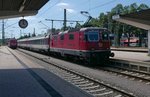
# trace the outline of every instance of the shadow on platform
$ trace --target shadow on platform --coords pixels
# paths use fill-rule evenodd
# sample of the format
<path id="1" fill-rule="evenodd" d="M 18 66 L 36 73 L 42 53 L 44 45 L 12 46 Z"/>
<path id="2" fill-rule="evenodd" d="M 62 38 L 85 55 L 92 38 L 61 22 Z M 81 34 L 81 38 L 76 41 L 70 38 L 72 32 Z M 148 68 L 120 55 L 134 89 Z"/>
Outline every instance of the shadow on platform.
<path id="1" fill-rule="evenodd" d="M 45 73 L 50 73 L 50 72 L 44 69 L 34 68 L 32 70 L 30 69 L 0 69 L 0 97 L 50 97 L 52 96 L 53 97 L 63 97 L 58 93 L 49 85 L 38 75 L 34 72 L 31 70 L 39 71 L 44 74 Z M 51 96 L 50 96 L 50 94 L 45 90 L 47 89 L 51 90 L 53 92 L 49 92 L 52 93 Z M 47 88 L 45 89 L 45 86 Z"/>

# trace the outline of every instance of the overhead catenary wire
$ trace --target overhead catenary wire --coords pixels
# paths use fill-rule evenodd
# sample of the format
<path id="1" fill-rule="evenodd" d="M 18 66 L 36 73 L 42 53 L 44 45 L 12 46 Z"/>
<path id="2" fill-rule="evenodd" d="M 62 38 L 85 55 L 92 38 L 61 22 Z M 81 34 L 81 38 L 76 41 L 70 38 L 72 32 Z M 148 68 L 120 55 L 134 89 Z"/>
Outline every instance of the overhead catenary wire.
<path id="1" fill-rule="evenodd" d="M 3 28 L 6 29 L 18 23 L 19 22 L 16 22 L 12 24 L 7 26 L 8 27 Z M 2 31 L 1 29 L 0 31 Z"/>
<path id="2" fill-rule="evenodd" d="M 115 2 L 116 1 L 118 0 L 111 0 L 111 1 L 98 5 L 91 8 L 91 3 L 89 9 L 85 11 L 91 11 L 96 9 L 107 5 Z M 73 15 L 74 17 L 79 15 Z M 78 13 L 80 13 L 79 11 Z M 71 17 L 72 17 L 72 16 L 71 15 Z M 69 16 L 69 18 L 70 18 L 70 17 Z"/>
<path id="3" fill-rule="evenodd" d="M 90 11 L 98 8 L 109 4 L 112 3 L 113 3 L 118 0 L 111 0 L 111 1 L 104 3 L 100 5 L 98 5 L 94 7 L 91 8 L 91 4 L 88 5 L 90 6 L 89 9 L 86 11 Z M 39 18 L 40 17 L 48 11 L 48 10 L 56 5 L 62 1 L 60 0 L 58 0 L 55 4 L 47 8 L 44 12 L 40 13 L 41 14 L 37 17 Z M 70 16 L 68 17 L 69 19 L 70 17 Z M 80 13 L 79 11 L 78 13 Z M 90 0 L 88 0 L 88 1 L 89 1 Z M 91 3 L 91 2 L 90 1 L 90 3 Z M 75 15 L 74 14 L 74 16 L 75 16 Z M 76 14 L 76 16 L 77 16 L 77 15 Z M 73 16 L 71 16 L 71 17 L 72 17 Z"/>
<path id="4" fill-rule="evenodd" d="M 91 10 L 98 9 L 96 8 L 102 7 L 115 2 L 116 1 L 118 0 L 111 0 L 111 1 L 101 4 L 91 8 L 89 9 Z M 89 10 L 88 9 L 88 11 L 89 11 Z"/>
<path id="5" fill-rule="evenodd" d="M 44 14 L 50 9 L 54 7 L 56 5 L 62 1 L 60 0 L 58 0 L 55 4 L 49 7 L 44 11 L 41 13 L 40 14 L 38 17 L 38 18 L 42 16 Z"/>

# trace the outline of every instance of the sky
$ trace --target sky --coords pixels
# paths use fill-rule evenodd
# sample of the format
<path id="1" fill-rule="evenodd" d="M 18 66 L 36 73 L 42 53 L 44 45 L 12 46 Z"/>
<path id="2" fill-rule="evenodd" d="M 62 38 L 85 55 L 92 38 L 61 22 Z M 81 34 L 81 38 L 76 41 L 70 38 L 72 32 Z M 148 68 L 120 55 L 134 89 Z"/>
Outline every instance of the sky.
<path id="1" fill-rule="evenodd" d="M 37 15 L 35 16 L 24 17 L 28 22 L 28 27 L 24 29 L 21 29 L 18 25 L 19 20 L 23 18 L 22 17 L 9 19 L 5 19 L 5 37 L 8 38 L 15 37 L 17 38 L 21 36 L 19 35 L 24 35 L 29 33 L 33 33 L 34 29 L 36 34 L 42 34 L 46 33 L 47 29 L 50 29 L 51 27 L 51 22 L 49 21 L 44 20 L 46 19 L 63 20 L 64 14 L 64 9 L 67 9 L 67 20 L 73 20 L 84 21 L 83 24 L 86 20 L 88 18 L 80 14 L 80 11 L 88 11 L 93 18 L 97 18 L 101 12 L 107 13 L 108 12 L 118 4 L 122 4 L 123 6 L 132 4 L 133 3 L 137 3 L 138 5 L 142 3 L 147 4 L 149 7 L 150 5 L 150 0 L 49 0 L 49 2 L 47 3 L 39 10 Z M 54 23 L 54 28 L 60 28 L 63 26 L 63 22 L 57 22 L 59 21 L 55 22 Z M 67 23 L 68 26 L 73 26 L 76 24 L 74 23 Z M 2 31 L 0 26 L 0 40 L 2 35 L 1 36 Z M 2 24 L 0 21 L 0 25 Z"/>

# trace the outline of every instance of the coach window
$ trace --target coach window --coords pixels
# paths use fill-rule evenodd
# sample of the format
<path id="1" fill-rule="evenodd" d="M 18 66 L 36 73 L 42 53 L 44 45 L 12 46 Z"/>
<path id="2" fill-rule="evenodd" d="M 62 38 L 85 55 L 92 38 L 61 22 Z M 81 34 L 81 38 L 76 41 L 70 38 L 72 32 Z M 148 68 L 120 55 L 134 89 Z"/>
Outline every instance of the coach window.
<path id="1" fill-rule="evenodd" d="M 41 45 L 45 44 L 44 43 L 44 39 L 41 39 Z"/>
<path id="2" fill-rule="evenodd" d="M 37 40 L 34 40 L 34 44 L 37 44 Z"/>
<path id="3" fill-rule="evenodd" d="M 36 40 L 33 40 L 33 44 L 36 44 Z"/>
<path id="4" fill-rule="evenodd" d="M 42 43 L 42 39 L 37 40 L 40 42 L 40 46 Z"/>
<path id="5" fill-rule="evenodd" d="M 69 34 L 69 40 L 73 40 L 74 38 L 74 34 Z"/>
<path id="6" fill-rule="evenodd" d="M 46 40 L 46 44 L 48 44 L 48 37 Z"/>
<path id="7" fill-rule="evenodd" d="M 37 44 L 37 40 L 34 40 L 34 44 Z"/>
<path id="8" fill-rule="evenodd" d="M 46 39 L 43 39 L 43 44 L 46 44 Z"/>
<path id="9" fill-rule="evenodd" d="M 44 39 L 44 45 L 47 44 L 47 39 Z"/>
<path id="10" fill-rule="evenodd" d="M 34 44 L 34 41 L 32 39 L 31 42 L 32 40 L 31 44 Z"/>
<path id="11" fill-rule="evenodd" d="M 35 44 L 35 40 L 32 40 L 32 43 Z"/>
<path id="12" fill-rule="evenodd" d="M 60 40 L 64 40 L 64 35 L 61 35 L 60 38 Z"/>
<path id="13" fill-rule="evenodd" d="M 42 46 L 43 43 L 43 39 L 40 39 L 41 43 Z"/>
<path id="14" fill-rule="evenodd" d="M 40 39 L 36 40 L 36 44 L 40 44 L 39 43 L 41 44 L 40 40 L 38 40 Z"/>
<path id="15" fill-rule="evenodd" d="M 35 40 L 34 39 L 32 43 L 35 44 Z"/>

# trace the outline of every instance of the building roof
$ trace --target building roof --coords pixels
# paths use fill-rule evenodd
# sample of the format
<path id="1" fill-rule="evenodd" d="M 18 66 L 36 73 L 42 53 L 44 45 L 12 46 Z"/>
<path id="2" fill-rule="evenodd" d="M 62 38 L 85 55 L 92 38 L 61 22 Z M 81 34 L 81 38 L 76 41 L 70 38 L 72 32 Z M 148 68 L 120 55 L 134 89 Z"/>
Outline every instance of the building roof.
<path id="1" fill-rule="evenodd" d="M 36 15 L 37 14 L 39 9 L 46 4 L 49 0 L 0 0 L 0 19 L 9 18 L 24 16 Z"/>

